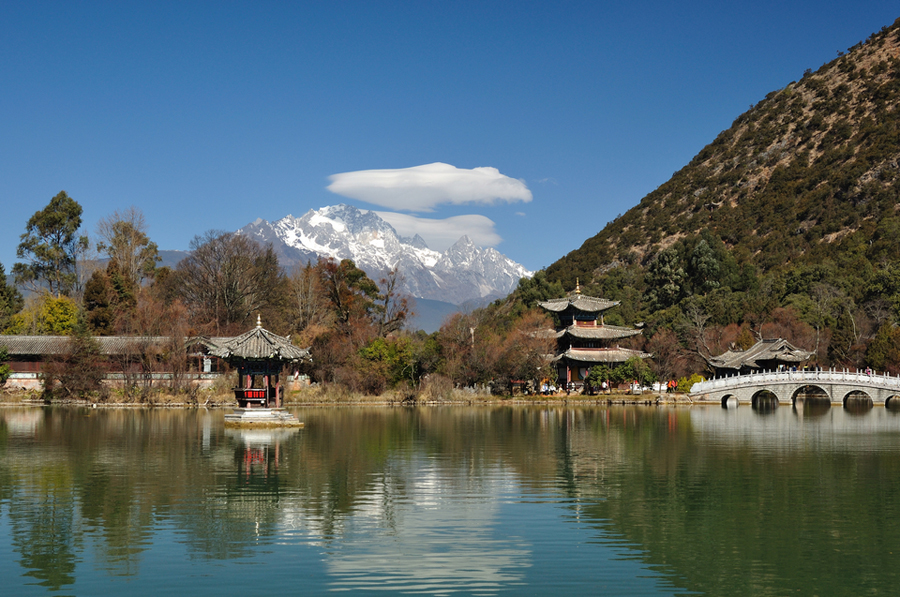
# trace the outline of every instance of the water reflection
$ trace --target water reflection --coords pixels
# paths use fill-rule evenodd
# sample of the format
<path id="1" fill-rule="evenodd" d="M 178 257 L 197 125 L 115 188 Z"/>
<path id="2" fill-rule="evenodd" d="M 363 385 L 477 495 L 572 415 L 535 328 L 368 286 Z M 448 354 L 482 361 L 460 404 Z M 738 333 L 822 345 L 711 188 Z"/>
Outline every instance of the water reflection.
<path id="1" fill-rule="evenodd" d="M 225 438 L 235 446 L 235 462 L 239 480 L 246 485 L 251 484 L 251 480 L 266 482 L 270 477 L 274 479 L 277 475 L 282 451 L 282 444 L 285 444 L 300 432 L 298 428 L 244 429 L 225 428 L 224 432 Z"/>
<path id="2" fill-rule="evenodd" d="M 852 415 L 864 415 L 874 408 L 872 399 L 866 394 L 860 391 L 854 391 L 845 396 L 844 406 L 846 411 Z"/>
<path id="3" fill-rule="evenodd" d="M 799 418 L 813 419 L 826 416 L 830 413 L 831 405 L 829 397 L 810 396 L 808 397 L 799 397 L 795 399 L 793 406 L 794 413 Z"/>
<path id="4" fill-rule="evenodd" d="M 356 514 L 345 531 L 345 546 L 328 554 L 326 564 L 334 590 L 382 590 L 387 586 L 412 592 L 430 594 L 459 591 L 489 594 L 522 581 L 522 570 L 531 564 L 530 546 L 520 537 L 496 534 L 500 506 L 498 499 L 515 480 L 498 469 L 486 471 L 488 481 L 479 488 L 480 499 L 467 498 L 452 486 L 455 475 L 433 470 L 414 479 L 400 497 L 386 483 L 374 488 L 358 502 Z M 384 526 L 387 532 L 376 551 L 365 541 L 358 541 L 372 528 Z"/>
<path id="5" fill-rule="evenodd" d="M 744 594 L 889 592 L 896 580 L 890 552 L 900 548 L 900 508 L 892 498 L 900 489 L 900 418 L 895 410 L 877 407 L 860 416 L 809 400 L 759 416 L 761 408 L 529 407 L 302 409 L 305 429 L 225 430 L 220 412 L 201 411 L 50 409 L 0 409 L 0 555 L 0 575 L 25 585 L 65 591 L 83 582 L 115 592 L 114 578 L 128 579 L 139 595 L 166 592 L 166 578 L 178 578 L 180 589 L 203 595 L 249 585 L 265 592 L 351 590 L 433 593 L 555 592 L 565 578 L 571 592 L 617 594 Z M 854 554 L 855 567 L 844 566 L 846 554 Z"/>
<path id="6" fill-rule="evenodd" d="M 766 415 L 773 414 L 779 405 L 778 398 L 771 392 L 767 390 L 764 390 L 757 393 L 752 397 L 751 404 L 753 409 L 760 415 Z"/>

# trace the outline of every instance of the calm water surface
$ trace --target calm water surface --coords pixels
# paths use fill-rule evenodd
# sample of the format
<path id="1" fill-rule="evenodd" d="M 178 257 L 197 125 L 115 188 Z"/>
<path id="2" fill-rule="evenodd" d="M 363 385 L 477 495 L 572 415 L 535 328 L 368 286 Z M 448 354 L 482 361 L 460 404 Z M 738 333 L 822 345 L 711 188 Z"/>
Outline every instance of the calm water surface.
<path id="1" fill-rule="evenodd" d="M 900 413 L 880 407 L 856 414 L 839 408 L 778 408 L 765 413 L 743 406 L 728 411 L 720 408 L 558 407 L 312 408 L 293 411 L 307 424 L 303 430 L 243 431 L 224 429 L 221 411 L 0 408 L 0 595 L 158 595 L 171 592 L 195 595 L 321 594 L 339 591 L 376 594 L 829 595 L 897 595 L 900 586 Z"/>

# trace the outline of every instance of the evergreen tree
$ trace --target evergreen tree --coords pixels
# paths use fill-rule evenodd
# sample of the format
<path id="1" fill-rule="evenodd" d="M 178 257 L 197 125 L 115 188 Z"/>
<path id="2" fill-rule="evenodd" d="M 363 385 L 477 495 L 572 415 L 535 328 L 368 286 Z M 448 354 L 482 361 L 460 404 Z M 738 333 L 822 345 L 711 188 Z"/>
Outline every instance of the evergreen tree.
<path id="1" fill-rule="evenodd" d="M 720 264 L 714 252 L 705 239 L 701 239 L 696 245 L 691 255 L 689 272 L 692 286 L 695 293 L 706 294 L 720 286 L 720 278 L 721 272 Z"/>
<path id="2" fill-rule="evenodd" d="M 539 270 L 530 278 L 521 278 L 515 292 L 516 298 L 522 302 L 526 308 L 534 308 L 541 302 L 554 298 L 560 298 L 565 296 L 565 291 L 560 281 L 550 281 L 547 276 L 546 270 Z"/>
<path id="3" fill-rule="evenodd" d="M 9 358 L 7 349 L 3 346 L 0 346 L 0 386 L 3 386 L 11 374 L 11 368 L 8 363 Z"/>
<path id="4" fill-rule="evenodd" d="M 676 249 L 671 247 L 660 252 L 649 266 L 645 280 L 647 287 L 647 294 L 652 310 L 664 309 L 675 304 L 684 296 L 686 275 L 681 263 L 681 259 Z"/>
<path id="5" fill-rule="evenodd" d="M 0 262 L 0 333 L 7 329 L 9 325 L 11 317 L 20 311 L 24 305 L 24 301 L 20 292 L 13 286 L 8 284 L 4 267 Z"/>
<path id="6" fill-rule="evenodd" d="M 57 296 L 68 295 L 77 287 L 77 256 L 88 248 L 88 240 L 86 236 L 78 236 L 77 232 L 81 224 L 82 207 L 64 191 L 60 191 L 44 209 L 37 212 L 28 220 L 25 232 L 17 249 L 17 256 L 28 261 L 14 264 L 13 271 L 17 284 L 26 285 L 37 291 L 42 281 L 50 293 Z"/>

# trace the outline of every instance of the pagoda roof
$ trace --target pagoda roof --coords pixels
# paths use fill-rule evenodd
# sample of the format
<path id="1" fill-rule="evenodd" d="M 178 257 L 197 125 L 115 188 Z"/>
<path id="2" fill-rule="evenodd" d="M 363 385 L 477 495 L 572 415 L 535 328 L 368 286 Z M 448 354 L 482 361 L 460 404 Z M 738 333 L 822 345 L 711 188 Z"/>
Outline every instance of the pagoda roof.
<path id="1" fill-rule="evenodd" d="M 641 351 L 617 347 L 615 348 L 585 349 L 571 348 L 560 354 L 553 360 L 556 361 L 564 359 L 576 362 L 593 363 L 622 363 L 633 357 L 643 358 L 649 358 L 653 355 Z"/>
<path id="2" fill-rule="evenodd" d="M 289 338 L 277 335 L 263 328 L 258 322 L 256 327 L 238 336 L 228 339 L 217 348 L 211 351 L 213 355 L 228 361 L 244 359 L 245 360 L 265 360 L 291 362 L 311 359 L 309 351 L 295 346 L 291 343 Z"/>
<path id="3" fill-rule="evenodd" d="M 563 312 L 571 307 L 577 310 L 585 312 L 600 312 L 620 304 L 620 301 L 613 301 L 606 299 L 588 296 L 575 293 L 563 298 L 547 300 L 539 303 L 540 306 L 552 312 Z"/>
<path id="4" fill-rule="evenodd" d="M 716 357 L 712 357 L 708 359 L 709 364 L 718 369 L 730 369 L 739 370 L 743 368 L 760 369 L 764 366 L 760 362 L 771 361 L 786 363 L 800 363 L 809 359 L 813 354 L 812 352 L 797 348 L 784 339 L 778 338 L 774 339 L 765 339 L 761 340 L 747 350 L 730 350 Z"/>
<path id="5" fill-rule="evenodd" d="M 626 338 L 641 334 L 641 330 L 625 327 L 608 325 L 586 326 L 571 325 L 556 332 L 556 337 L 560 338 L 567 335 L 578 339 L 597 340 L 613 340 Z"/>

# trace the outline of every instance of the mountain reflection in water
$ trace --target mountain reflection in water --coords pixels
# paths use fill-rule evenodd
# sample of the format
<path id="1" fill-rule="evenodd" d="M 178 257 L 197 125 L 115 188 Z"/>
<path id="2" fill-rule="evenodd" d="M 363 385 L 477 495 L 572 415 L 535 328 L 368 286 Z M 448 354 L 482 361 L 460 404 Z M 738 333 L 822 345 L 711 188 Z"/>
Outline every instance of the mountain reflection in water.
<path id="1" fill-rule="evenodd" d="M 759 408 L 546 407 L 297 408 L 305 429 L 225 430 L 220 411 L 35 408 L 0 408 L 0 572 L 12 593 L 145 594 L 174 591 L 196 594 L 352 591 L 439 594 L 695 594 L 847 594 L 891 592 L 898 579 L 891 564 L 900 545 L 900 519 L 894 498 L 900 488 L 900 411 L 878 407 L 856 413 L 812 402 Z"/>

